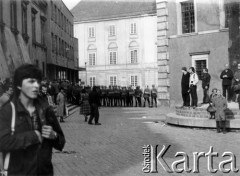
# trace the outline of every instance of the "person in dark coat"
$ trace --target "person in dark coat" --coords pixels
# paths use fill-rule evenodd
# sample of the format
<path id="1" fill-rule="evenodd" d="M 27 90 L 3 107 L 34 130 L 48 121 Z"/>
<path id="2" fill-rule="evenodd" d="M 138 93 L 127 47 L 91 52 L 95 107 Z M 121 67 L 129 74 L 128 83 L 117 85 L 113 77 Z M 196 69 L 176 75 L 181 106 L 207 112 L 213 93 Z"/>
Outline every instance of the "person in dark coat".
<path id="1" fill-rule="evenodd" d="M 182 77 L 181 84 L 182 92 L 183 106 L 181 107 L 190 107 L 190 96 L 188 90 L 189 92 L 189 86 L 190 74 L 191 73 L 187 72 L 187 68 L 186 67 L 182 67 L 182 74 L 183 72 Z"/>
<path id="2" fill-rule="evenodd" d="M 135 107 L 139 106 L 140 108 L 142 105 L 141 106 L 142 102 L 141 104 L 142 100 L 141 102 L 142 96 L 142 89 L 141 91 L 140 86 L 136 86 L 135 93 L 135 98 L 136 96 L 135 103 Z"/>
<path id="3" fill-rule="evenodd" d="M 35 176 L 40 175 L 49 176 L 53 176 L 52 153 L 54 148 L 58 150 L 62 150 L 65 143 L 65 137 L 52 108 L 45 101 L 38 97 L 41 78 L 41 71 L 36 66 L 29 64 L 25 64 L 16 69 L 14 76 L 14 83 L 13 83 L 15 95 L 12 101 L 15 106 L 16 119 L 15 124 L 15 130 L 12 136 L 11 131 L 12 108 L 9 102 L 0 111 L 0 150 L 4 155 L 10 151 L 10 160 L 8 170 L 8 175 L 19 175 L 23 176 L 30 175 Z"/>
<path id="4" fill-rule="evenodd" d="M 155 103 L 155 107 L 157 107 L 157 88 L 156 90 L 155 85 L 152 85 L 151 96 L 151 105 L 153 108 L 153 101 Z"/>
<path id="5" fill-rule="evenodd" d="M 203 93 L 203 100 L 202 104 L 206 104 L 209 103 L 209 97 L 208 93 L 210 84 L 211 77 L 209 73 L 208 74 L 208 69 L 206 68 L 204 68 L 203 71 L 202 83 Z"/>
<path id="6" fill-rule="evenodd" d="M 217 133 L 221 132 L 220 131 L 220 127 L 222 126 L 222 131 L 225 135 L 226 131 L 226 120 L 225 111 L 227 108 L 227 102 L 225 98 L 226 97 L 223 97 L 220 90 L 217 91 L 217 96 L 213 98 L 212 103 L 213 101 L 213 107 L 214 107 L 216 111 L 215 115 L 216 123 Z"/>
<path id="7" fill-rule="evenodd" d="M 96 125 L 101 125 L 101 123 L 99 123 L 99 113 L 100 99 L 99 95 L 97 91 L 97 87 L 95 86 L 93 86 L 93 90 L 90 92 L 89 97 L 89 101 L 91 113 L 90 116 L 88 123 L 88 124 L 92 125 L 92 121 L 94 118 L 95 124 Z"/>
<path id="8" fill-rule="evenodd" d="M 233 75 L 233 73 L 231 69 L 229 69 L 229 65 L 227 63 L 225 66 L 225 70 L 223 71 L 222 72 L 220 76 L 220 77 L 222 80 L 222 89 L 223 95 L 228 101 L 229 102 L 230 102 L 232 97 L 231 98 L 232 94 L 231 90 Z M 227 91 L 227 95 L 226 97 L 226 93 Z"/>

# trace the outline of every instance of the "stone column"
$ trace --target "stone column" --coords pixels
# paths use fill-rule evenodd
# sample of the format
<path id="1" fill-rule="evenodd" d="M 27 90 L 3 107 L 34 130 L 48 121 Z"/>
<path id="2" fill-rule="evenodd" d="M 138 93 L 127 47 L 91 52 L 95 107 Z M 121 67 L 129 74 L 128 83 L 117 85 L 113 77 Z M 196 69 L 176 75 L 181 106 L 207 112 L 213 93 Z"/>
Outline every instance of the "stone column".
<path id="1" fill-rule="evenodd" d="M 169 78 L 169 62 L 168 43 L 168 39 L 167 35 L 168 25 L 167 19 L 168 13 L 167 4 L 168 4 L 167 0 L 156 0 L 157 16 L 157 39 L 158 53 L 157 57 L 158 69 L 158 100 L 160 101 L 161 105 L 165 106 L 165 105 L 169 106 L 170 104 L 169 85 L 170 87 Z"/>

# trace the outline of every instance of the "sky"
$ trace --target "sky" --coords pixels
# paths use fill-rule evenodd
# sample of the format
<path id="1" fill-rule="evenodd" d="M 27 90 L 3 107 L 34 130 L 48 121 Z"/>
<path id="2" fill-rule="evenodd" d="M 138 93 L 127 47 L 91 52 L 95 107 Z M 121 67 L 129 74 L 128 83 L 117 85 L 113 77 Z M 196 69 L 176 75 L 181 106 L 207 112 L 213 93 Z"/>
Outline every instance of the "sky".
<path id="1" fill-rule="evenodd" d="M 77 3 L 78 5 L 78 2 L 82 1 L 80 0 L 62 0 L 68 8 L 70 11 Z"/>

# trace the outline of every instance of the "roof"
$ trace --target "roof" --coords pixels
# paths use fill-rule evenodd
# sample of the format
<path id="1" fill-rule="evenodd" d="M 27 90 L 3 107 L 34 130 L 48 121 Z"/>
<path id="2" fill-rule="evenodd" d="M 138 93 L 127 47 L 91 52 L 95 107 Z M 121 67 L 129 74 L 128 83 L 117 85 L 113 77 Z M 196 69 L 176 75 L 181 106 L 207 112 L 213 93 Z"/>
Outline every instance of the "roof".
<path id="1" fill-rule="evenodd" d="M 156 14 L 156 0 L 81 0 L 71 11 L 74 16 L 74 22 L 81 22 L 86 21 L 99 20 L 117 18 L 133 16 L 145 15 Z"/>

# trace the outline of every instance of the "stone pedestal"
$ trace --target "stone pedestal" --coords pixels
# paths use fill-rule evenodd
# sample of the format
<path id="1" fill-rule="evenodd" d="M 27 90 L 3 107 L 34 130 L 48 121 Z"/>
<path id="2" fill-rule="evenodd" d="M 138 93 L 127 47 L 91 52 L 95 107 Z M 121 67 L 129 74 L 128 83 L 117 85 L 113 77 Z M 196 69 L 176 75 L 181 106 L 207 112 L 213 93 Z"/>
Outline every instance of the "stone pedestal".
<path id="1" fill-rule="evenodd" d="M 210 128 L 216 128 L 216 123 L 215 119 L 209 119 L 210 115 L 207 111 L 206 105 L 205 107 L 200 107 L 195 109 L 176 107 L 175 109 L 175 113 L 171 113 L 167 114 L 166 123 L 181 126 L 191 127 Z M 225 112 L 225 113 L 227 120 L 226 126 L 227 128 L 236 129 L 240 129 L 240 113 L 239 109 L 229 107 Z"/>

